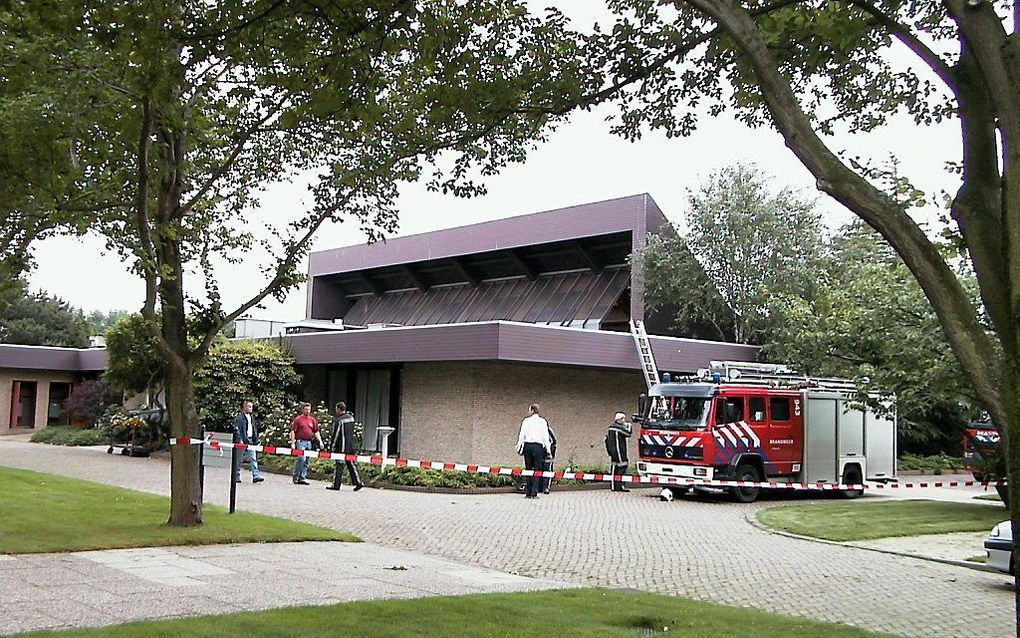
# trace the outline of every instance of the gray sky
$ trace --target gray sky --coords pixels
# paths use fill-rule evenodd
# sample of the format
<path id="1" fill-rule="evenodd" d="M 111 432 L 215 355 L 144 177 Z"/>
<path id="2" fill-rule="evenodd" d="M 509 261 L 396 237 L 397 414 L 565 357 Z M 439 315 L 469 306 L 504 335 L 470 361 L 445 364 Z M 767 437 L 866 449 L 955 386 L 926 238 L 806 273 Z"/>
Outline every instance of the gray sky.
<path id="1" fill-rule="evenodd" d="M 649 193 L 671 220 L 682 221 L 688 191 L 714 170 L 736 161 L 754 161 L 774 177 L 776 186 L 791 186 L 815 193 L 813 180 L 772 129 L 751 130 L 727 115 L 705 120 L 695 136 L 670 140 L 657 133 L 649 133 L 633 144 L 610 134 L 604 119 L 612 110 L 611 105 L 592 112 L 577 113 L 551 135 L 549 141 L 530 154 L 527 161 L 485 181 L 489 194 L 468 200 L 432 193 L 416 183 L 401 188 L 399 236 L 645 192 Z M 34 246 L 38 267 L 29 278 L 32 288 L 46 290 L 85 310 L 139 309 L 144 287 L 116 255 L 103 254 L 103 240 L 91 236 L 83 239 L 53 238 Z M 868 136 L 836 136 L 833 147 L 879 162 L 891 153 L 902 161 L 901 168 L 914 184 L 927 192 L 955 191 L 960 181 L 945 170 L 945 162 L 959 160 L 959 132 L 953 122 L 922 129 L 904 116 Z M 253 224 L 282 223 L 300 213 L 299 203 L 310 201 L 303 183 L 273 184 L 261 199 L 261 208 L 250 215 Z M 253 294 L 264 280 L 259 273 L 260 255 L 254 252 L 246 256 L 243 264 L 217 270 L 225 305 L 230 309 Z M 270 299 L 263 310 L 252 311 L 252 316 L 288 320 L 304 317 L 304 290 L 303 286 L 280 304 Z M 313 242 L 317 250 L 362 243 L 366 239 L 351 225 L 340 224 L 322 228 Z M 849 213 L 823 196 L 818 203 L 829 226 L 837 226 L 851 219 Z M 586 0 L 557 3 L 577 19 L 589 23 L 599 16 Z M 935 207 L 919 213 L 926 221 L 934 221 L 941 211 Z M 195 276 L 189 289 L 200 291 L 201 282 Z"/>

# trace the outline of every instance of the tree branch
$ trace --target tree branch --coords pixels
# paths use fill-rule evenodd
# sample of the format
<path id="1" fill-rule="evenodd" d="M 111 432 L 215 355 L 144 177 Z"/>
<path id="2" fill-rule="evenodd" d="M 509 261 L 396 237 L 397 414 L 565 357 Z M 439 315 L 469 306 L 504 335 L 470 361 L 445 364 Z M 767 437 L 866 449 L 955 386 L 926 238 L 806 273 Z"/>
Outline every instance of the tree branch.
<path id="1" fill-rule="evenodd" d="M 754 72 L 774 125 L 783 136 L 786 144 L 816 179 L 818 188 L 830 195 L 878 231 L 894 248 L 914 275 L 934 309 L 953 349 L 988 409 L 997 414 L 1004 414 L 1002 399 L 998 389 L 995 352 L 961 284 L 935 247 L 909 215 L 891 199 L 843 163 L 825 144 L 816 133 L 750 15 L 732 0 L 673 0 L 678 4 L 690 4 L 716 22 L 731 38 Z"/>
<path id="2" fill-rule="evenodd" d="M 891 33 L 919 58 L 940 78 L 955 95 L 957 91 L 955 84 L 952 68 L 933 51 L 913 34 L 908 26 L 904 25 L 885 13 L 868 0 L 848 0 L 850 4 L 864 11 L 876 19 L 878 23 Z"/>

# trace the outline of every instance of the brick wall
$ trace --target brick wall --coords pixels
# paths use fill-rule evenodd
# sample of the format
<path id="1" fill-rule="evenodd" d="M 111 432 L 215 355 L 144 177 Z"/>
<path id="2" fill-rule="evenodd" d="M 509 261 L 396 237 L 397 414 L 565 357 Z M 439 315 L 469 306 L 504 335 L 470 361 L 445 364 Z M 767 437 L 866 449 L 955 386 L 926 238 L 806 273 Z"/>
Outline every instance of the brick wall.
<path id="1" fill-rule="evenodd" d="M 6 369 L 0 371 L 0 435 L 11 431 L 11 405 L 13 384 L 14 380 L 24 381 L 37 383 L 35 406 L 35 428 L 40 429 L 46 425 L 48 414 L 49 386 L 51 382 L 72 383 L 76 378 L 70 373 L 30 370 L 20 370 Z"/>
<path id="2" fill-rule="evenodd" d="M 521 419 L 526 417 L 529 403 L 537 402 L 557 434 L 558 441 L 557 466 L 568 462 L 608 464 L 602 440 L 616 410 L 631 414 L 644 385 L 638 371 L 631 372 L 502 362 L 405 363 L 402 370 L 401 455 L 406 457 L 481 463 L 520 464 L 515 448 Z M 636 441 L 631 439 L 631 459 L 636 458 Z"/>

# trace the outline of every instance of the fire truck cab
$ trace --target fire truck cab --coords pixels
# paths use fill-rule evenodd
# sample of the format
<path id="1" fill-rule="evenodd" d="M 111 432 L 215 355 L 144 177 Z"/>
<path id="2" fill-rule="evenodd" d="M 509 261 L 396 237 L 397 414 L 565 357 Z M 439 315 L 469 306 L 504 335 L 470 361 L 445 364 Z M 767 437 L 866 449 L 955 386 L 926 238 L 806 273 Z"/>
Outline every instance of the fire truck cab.
<path id="1" fill-rule="evenodd" d="M 795 374 L 783 365 L 716 362 L 694 377 L 654 384 L 640 400 L 634 420 L 640 424 L 638 472 L 642 475 L 696 480 L 726 480 L 854 484 L 869 480 L 893 480 L 896 469 L 896 423 L 891 409 L 876 411 L 860 402 L 855 384 L 850 380 L 813 378 Z M 742 503 L 757 500 L 760 488 L 728 488 L 731 496 Z M 861 490 L 845 490 L 845 497 L 859 497 Z M 669 487 L 674 494 L 686 492 L 688 487 Z M 890 400 L 875 393 L 872 398 L 881 401 Z"/>

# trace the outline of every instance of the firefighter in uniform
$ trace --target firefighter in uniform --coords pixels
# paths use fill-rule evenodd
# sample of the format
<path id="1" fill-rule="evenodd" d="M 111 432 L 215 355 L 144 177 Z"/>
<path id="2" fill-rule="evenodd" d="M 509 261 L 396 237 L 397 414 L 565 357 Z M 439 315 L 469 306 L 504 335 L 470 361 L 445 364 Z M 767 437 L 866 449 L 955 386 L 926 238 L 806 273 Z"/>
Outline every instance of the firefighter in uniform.
<path id="1" fill-rule="evenodd" d="M 358 451 L 355 433 L 355 420 L 353 414 L 347 411 L 345 403 L 341 402 L 336 405 L 332 436 L 330 443 L 331 452 L 343 454 L 354 454 Z M 354 485 L 354 491 L 360 490 L 364 485 L 354 462 L 345 460 L 336 460 L 333 482 L 327 489 L 334 490 L 339 490 L 341 486 L 344 467 L 348 470 L 351 480 Z"/>
<path id="2" fill-rule="evenodd" d="M 627 440 L 632 436 L 632 426 L 626 419 L 626 414 L 618 411 L 614 416 L 614 421 L 609 427 L 605 442 L 606 448 L 610 458 L 612 476 L 624 475 L 628 470 L 629 464 L 627 450 Z M 622 481 L 618 481 L 614 478 L 612 482 L 612 491 L 626 492 L 630 491 Z"/>

